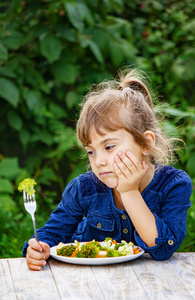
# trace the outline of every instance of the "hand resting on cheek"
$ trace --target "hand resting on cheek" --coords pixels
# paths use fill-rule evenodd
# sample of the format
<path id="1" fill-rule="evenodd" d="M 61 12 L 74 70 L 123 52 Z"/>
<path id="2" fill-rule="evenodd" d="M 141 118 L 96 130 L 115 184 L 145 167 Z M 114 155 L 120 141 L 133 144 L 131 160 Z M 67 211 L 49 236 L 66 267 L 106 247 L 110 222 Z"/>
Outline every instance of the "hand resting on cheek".
<path id="1" fill-rule="evenodd" d="M 148 168 L 148 166 L 145 162 L 145 161 L 140 162 L 130 151 L 126 151 L 126 153 L 125 153 L 121 151 L 115 156 L 114 161 L 114 168 L 115 172 L 118 177 L 118 184 L 117 188 L 116 188 L 119 193 L 124 193 L 133 190 L 139 190 L 140 183 Z"/>

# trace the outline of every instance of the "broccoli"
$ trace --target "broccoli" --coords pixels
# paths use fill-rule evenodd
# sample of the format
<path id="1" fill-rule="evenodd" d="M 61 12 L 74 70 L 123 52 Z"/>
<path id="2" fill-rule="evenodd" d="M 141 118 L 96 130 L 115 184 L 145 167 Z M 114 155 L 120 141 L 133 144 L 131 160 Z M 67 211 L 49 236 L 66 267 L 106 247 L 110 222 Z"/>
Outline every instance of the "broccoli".
<path id="1" fill-rule="evenodd" d="M 27 178 L 25 179 L 21 182 L 19 184 L 18 189 L 21 193 L 23 189 L 27 194 L 28 195 L 30 196 L 34 194 L 35 192 L 34 185 L 36 185 L 37 184 L 34 179 Z"/>
<path id="2" fill-rule="evenodd" d="M 116 250 L 118 250 L 120 246 L 124 246 L 126 244 L 124 243 L 120 243 L 116 245 L 115 244 L 114 250 L 118 251 Z"/>
<path id="3" fill-rule="evenodd" d="M 97 256 L 99 252 L 101 247 L 100 246 L 97 241 L 92 241 L 92 242 L 82 245 L 81 249 L 77 252 L 75 257 L 84 258 L 93 258 L 97 257 Z"/>
<path id="4" fill-rule="evenodd" d="M 87 244 L 89 244 L 93 247 L 99 247 L 100 248 L 101 247 L 98 241 L 92 240 L 92 241 Z"/>
<path id="5" fill-rule="evenodd" d="M 112 249 L 108 251 L 107 256 L 108 257 L 115 257 L 122 256 L 124 255 L 120 252 L 115 251 L 117 250 L 112 250 Z"/>
<path id="6" fill-rule="evenodd" d="M 106 242 L 110 241 L 113 242 L 113 239 L 109 237 L 107 237 L 107 239 L 106 237 L 104 241 Z"/>
<path id="7" fill-rule="evenodd" d="M 72 245 L 69 245 L 65 246 L 59 249 L 57 249 L 57 255 L 69 257 L 71 257 L 71 256 L 74 252 L 76 250 L 76 246 Z"/>

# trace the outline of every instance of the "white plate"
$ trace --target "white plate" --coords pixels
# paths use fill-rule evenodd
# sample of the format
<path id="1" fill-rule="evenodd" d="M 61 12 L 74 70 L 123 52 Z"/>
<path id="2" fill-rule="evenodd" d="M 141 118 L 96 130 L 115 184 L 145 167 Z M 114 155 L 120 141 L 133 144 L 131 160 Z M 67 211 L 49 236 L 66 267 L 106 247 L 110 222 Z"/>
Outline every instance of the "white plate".
<path id="1" fill-rule="evenodd" d="M 138 254 L 123 256 L 116 257 L 100 258 L 80 258 L 60 256 L 56 254 L 56 250 L 58 246 L 54 246 L 50 248 L 50 255 L 54 258 L 60 261 L 67 263 L 83 265 L 104 265 L 120 263 L 128 261 L 133 260 L 141 256 L 145 252 L 143 249 L 139 247 L 140 253 Z M 71 245 L 69 244 L 64 244 L 67 245 Z M 138 246 L 134 246 L 135 248 Z"/>

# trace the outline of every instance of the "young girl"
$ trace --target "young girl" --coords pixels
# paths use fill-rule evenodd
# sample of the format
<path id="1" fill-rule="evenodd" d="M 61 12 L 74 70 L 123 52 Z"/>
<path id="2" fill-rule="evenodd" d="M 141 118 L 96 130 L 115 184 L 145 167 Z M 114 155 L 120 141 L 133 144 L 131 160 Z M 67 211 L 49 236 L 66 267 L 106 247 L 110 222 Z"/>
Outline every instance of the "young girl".
<path id="1" fill-rule="evenodd" d="M 27 266 L 33 270 L 40 270 L 42 265 L 46 265 L 46 260 L 50 254 L 50 247 L 62 242 L 87 241 L 94 239 L 101 241 L 110 236 L 118 242 L 122 240 L 131 241 L 145 250 L 156 260 L 164 260 L 169 258 L 180 246 L 186 234 L 186 228 L 187 210 L 190 206 L 190 198 L 192 190 L 192 183 L 189 177 L 185 172 L 166 165 L 170 160 L 172 153 L 171 145 L 161 132 L 154 111 L 151 96 L 147 87 L 142 78 L 138 75 L 136 69 L 122 75 L 119 82 L 112 81 L 107 83 L 100 84 L 96 90 L 89 92 L 82 106 L 80 117 L 77 124 L 77 133 L 78 139 L 87 152 L 92 171 L 79 176 L 70 182 L 63 193 L 62 200 L 45 225 L 38 230 L 39 243 L 33 238 L 26 242 L 22 254 L 27 257 Z"/>

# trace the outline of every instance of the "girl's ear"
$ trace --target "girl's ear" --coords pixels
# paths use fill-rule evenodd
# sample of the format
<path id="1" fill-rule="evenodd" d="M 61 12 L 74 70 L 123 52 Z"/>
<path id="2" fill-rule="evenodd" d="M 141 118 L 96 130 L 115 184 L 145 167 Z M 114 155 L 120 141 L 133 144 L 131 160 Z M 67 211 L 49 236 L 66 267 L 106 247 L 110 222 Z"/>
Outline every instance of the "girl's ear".
<path id="1" fill-rule="evenodd" d="M 145 151 L 147 151 L 153 149 L 153 148 L 155 144 L 155 133 L 154 135 L 153 131 L 148 130 L 144 132 L 144 136 L 147 141 L 147 145 L 148 145 L 147 149 L 143 149 L 143 153 L 145 156 Z"/>

